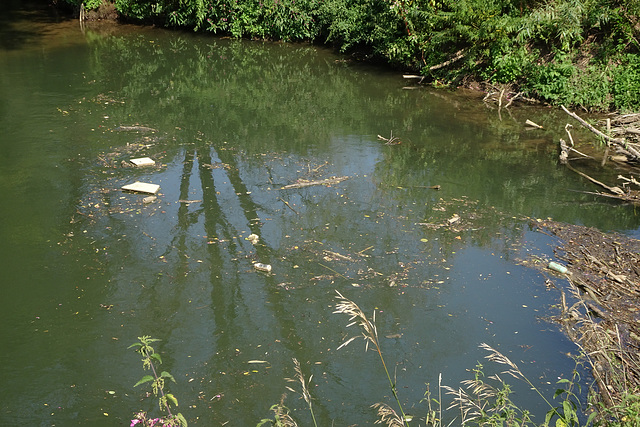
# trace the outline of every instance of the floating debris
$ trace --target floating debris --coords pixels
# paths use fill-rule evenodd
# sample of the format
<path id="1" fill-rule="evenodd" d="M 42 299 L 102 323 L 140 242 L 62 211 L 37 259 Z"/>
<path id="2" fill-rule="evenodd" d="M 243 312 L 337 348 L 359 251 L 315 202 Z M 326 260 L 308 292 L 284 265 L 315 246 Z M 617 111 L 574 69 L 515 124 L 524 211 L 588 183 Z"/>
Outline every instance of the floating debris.
<path id="1" fill-rule="evenodd" d="M 525 122 L 525 124 L 533 128 L 542 129 L 543 129 L 543 126 L 539 125 L 536 123 L 528 119 Z"/>
<path id="2" fill-rule="evenodd" d="M 270 273 L 272 269 L 272 266 L 269 264 L 258 263 L 254 263 L 253 265 L 255 269 L 261 271 Z"/>
<path id="3" fill-rule="evenodd" d="M 150 166 L 154 166 L 156 162 L 152 159 L 148 157 L 144 157 L 140 158 L 130 159 L 130 162 L 134 164 L 137 167 Z"/>
<path id="4" fill-rule="evenodd" d="M 137 181 L 136 183 L 126 185 L 121 187 L 122 190 L 129 191 L 145 193 L 152 194 L 156 194 L 161 186 L 157 185 L 158 184 L 145 183 Z"/>
<path id="5" fill-rule="evenodd" d="M 280 188 L 280 190 L 296 188 L 299 188 L 316 185 L 329 185 L 336 184 L 348 179 L 350 177 L 344 176 L 340 177 L 333 177 L 325 179 L 312 181 L 302 180 L 298 181 L 297 183 L 286 185 Z"/>

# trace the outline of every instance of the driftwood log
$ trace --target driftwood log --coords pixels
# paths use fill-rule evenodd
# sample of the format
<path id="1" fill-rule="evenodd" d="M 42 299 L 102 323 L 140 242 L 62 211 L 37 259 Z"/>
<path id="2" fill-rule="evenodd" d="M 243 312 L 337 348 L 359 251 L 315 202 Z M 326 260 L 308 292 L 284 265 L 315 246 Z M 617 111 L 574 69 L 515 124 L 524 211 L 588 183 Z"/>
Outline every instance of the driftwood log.
<path id="1" fill-rule="evenodd" d="M 633 176 L 626 178 L 620 175 L 618 179 L 623 181 L 622 186 L 609 186 L 572 167 L 568 157 L 570 150 L 586 157 L 589 157 L 573 148 L 573 140 L 570 132 L 571 124 L 566 124 L 565 129 L 569 138 L 570 144 L 568 144 L 562 139 L 560 139 L 560 154 L 559 159 L 560 163 L 566 165 L 568 169 L 607 190 L 607 193 L 594 192 L 589 194 L 618 199 L 626 202 L 630 202 L 636 204 L 640 203 L 640 191 L 636 189 L 631 189 L 631 184 L 638 186 L 638 182 Z M 614 148 L 618 153 L 622 153 L 627 162 L 636 162 L 640 161 L 640 145 L 628 143 L 624 138 L 615 138 L 600 131 L 573 112 L 571 112 L 562 105 L 562 109 L 569 115 L 575 119 L 582 125 L 606 141 L 607 147 L 605 154 L 605 161 L 609 148 Z"/>
<path id="2" fill-rule="evenodd" d="M 319 180 L 308 181 L 306 180 L 301 180 L 296 183 L 283 186 L 279 190 L 291 189 L 317 185 L 331 185 L 336 184 L 348 179 L 348 176 L 342 176 L 340 177 L 335 177 Z"/>
<path id="3" fill-rule="evenodd" d="M 618 152 L 623 154 L 628 157 L 628 161 L 639 162 L 640 160 L 640 147 L 636 144 L 627 142 L 625 138 L 614 138 L 600 131 L 573 112 L 571 112 L 563 106 L 561 107 L 568 115 L 577 120 L 580 124 L 606 141 L 608 146 L 614 146 Z"/>

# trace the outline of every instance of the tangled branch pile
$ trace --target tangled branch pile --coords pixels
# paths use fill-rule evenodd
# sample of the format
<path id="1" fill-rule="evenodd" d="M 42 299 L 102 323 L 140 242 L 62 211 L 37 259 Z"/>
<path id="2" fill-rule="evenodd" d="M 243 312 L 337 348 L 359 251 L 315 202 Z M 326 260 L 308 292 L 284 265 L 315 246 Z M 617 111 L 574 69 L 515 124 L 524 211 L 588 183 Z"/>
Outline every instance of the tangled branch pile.
<path id="1" fill-rule="evenodd" d="M 640 241 L 616 234 L 605 234 L 595 229 L 550 221 L 544 221 L 539 227 L 562 239 L 561 246 L 557 248 L 556 255 L 568 264 L 570 273 L 566 276 L 572 286 L 578 302 L 569 307 L 563 295 L 563 314 L 562 321 L 569 336 L 584 349 L 592 368 L 593 375 L 597 382 L 600 396 L 607 407 L 612 408 L 619 405 L 624 395 L 640 390 Z"/>

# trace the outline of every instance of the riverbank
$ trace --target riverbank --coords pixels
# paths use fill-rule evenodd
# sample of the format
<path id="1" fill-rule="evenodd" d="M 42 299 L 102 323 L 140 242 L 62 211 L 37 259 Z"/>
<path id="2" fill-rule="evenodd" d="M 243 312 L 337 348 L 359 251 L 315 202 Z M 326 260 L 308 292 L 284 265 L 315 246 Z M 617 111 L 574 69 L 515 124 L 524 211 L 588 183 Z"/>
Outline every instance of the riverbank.
<path id="1" fill-rule="evenodd" d="M 562 241 L 555 251 L 558 258 L 566 263 L 568 271 L 564 276 L 571 285 L 571 296 L 562 295 L 562 314 L 557 319 L 565 332 L 582 350 L 582 356 L 589 364 L 596 383 L 601 404 L 618 420 L 623 420 L 630 403 L 629 397 L 635 395 L 640 389 L 640 308 L 640 241 L 618 234 L 608 234 L 592 228 L 547 220 L 537 223 L 538 230 L 558 237 Z"/>
<path id="2" fill-rule="evenodd" d="M 509 92 L 555 105 L 564 105 L 588 111 L 636 111 L 640 109 L 640 98 L 636 95 L 640 90 L 640 4 L 614 1 L 603 4 L 594 0 L 558 0 L 527 6 L 518 1 L 496 2 L 489 0 L 477 0 L 472 4 L 451 1 L 435 2 L 424 0 L 409 2 L 403 0 L 375 1 L 371 4 L 337 0 L 328 3 L 309 0 L 266 0 L 258 3 L 240 0 L 229 4 L 222 2 L 211 5 L 199 0 L 177 2 L 164 0 L 149 4 L 132 0 L 124 0 L 114 3 L 108 0 L 92 0 L 83 2 L 89 18 L 92 10 L 107 7 L 115 8 L 122 19 L 174 28 L 181 28 L 240 38 L 309 42 L 330 45 L 342 52 L 364 60 L 382 62 L 401 70 L 420 74 L 426 82 L 439 86 L 457 87 L 479 82 L 504 88 Z M 63 0 L 79 13 L 81 0 Z"/>

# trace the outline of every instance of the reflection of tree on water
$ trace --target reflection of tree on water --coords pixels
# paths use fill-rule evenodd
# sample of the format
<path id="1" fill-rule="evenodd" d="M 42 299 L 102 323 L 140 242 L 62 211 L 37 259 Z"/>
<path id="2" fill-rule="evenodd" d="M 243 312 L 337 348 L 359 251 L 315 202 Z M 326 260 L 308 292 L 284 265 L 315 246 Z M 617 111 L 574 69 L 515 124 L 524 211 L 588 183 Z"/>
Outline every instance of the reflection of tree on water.
<path id="1" fill-rule="evenodd" d="M 283 295 L 279 292 L 273 275 L 266 275 L 246 269 L 256 260 L 269 263 L 275 254 L 268 240 L 262 238 L 258 244 L 252 246 L 237 229 L 240 223 L 246 225 L 250 232 L 262 237 L 260 215 L 262 208 L 255 203 L 240 175 L 236 157 L 230 151 L 218 150 L 204 142 L 185 149 L 179 189 L 179 200 L 188 200 L 194 197 L 191 193 L 197 182 L 203 200 L 198 208 L 196 203 L 181 203 L 178 208 L 173 237 L 163 256 L 174 259 L 177 265 L 170 267 L 174 277 L 173 287 L 181 294 L 180 288 L 191 285 L 194 279 L 190 278 L 191 258 L 198 249 L 193 247 L 193 237 L 199 225 L 203 227 L 207 240 L 204 277 L 198 277 L 199 286 L 205 283 L 211 293 L 199 303 L 199 311 L 180 309 L 185 312 L 175 315 L 211 317 L 213 325 L 204 323 L 202 327 L 211 330 L 204 342 L 192 343 L 197 347 L 209 348 L 210 355 L 205 357 L 204 361 L 219 370 L 221 365 L 232 372 L 240 367 L 231 360 L 221 364 L 219 354 L 224 354 L 246 342 L 263 342 L 265 337 L 288 337 L 282 344 L 289 354 L 277 356 L 279 360 L 269 362 L 275 365 L 283 364 L 285 369 L 291 357 L 306 358 L 305 354 L 299 351 L 304 348 L 305 338 L 298 335 L 296 325 L 290 316 L 282 316 L 288 310 L 283 305 Z M 171 321 L 175 326 L 169 330 L 172 341 L 183 342 L 185 337 L 181 328 L 182 320 Z M 240 401 L 248 397 L 234 390 L 236 387 L 227 387 L 228 399 L 235 393 Z M 219 371 L 210 372 L 211 380 L 225 383 L 232 379 L 220 378 Z M 226 203 L 231 194 L 235 195 L 234 203 Z M 224 186 L 225 181 L 229 183 L 232 191 Z M 264 306 L 262 301 L 269 301 L 270 305 Z M 184 320 L 193 326 L 194 320 Z M 278 384 L 281 378 L 276 378 L 273 383 Z M 242 213 L 238 212 L 236 206 L 240 207 Z"/>

